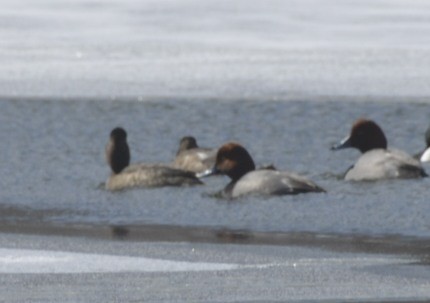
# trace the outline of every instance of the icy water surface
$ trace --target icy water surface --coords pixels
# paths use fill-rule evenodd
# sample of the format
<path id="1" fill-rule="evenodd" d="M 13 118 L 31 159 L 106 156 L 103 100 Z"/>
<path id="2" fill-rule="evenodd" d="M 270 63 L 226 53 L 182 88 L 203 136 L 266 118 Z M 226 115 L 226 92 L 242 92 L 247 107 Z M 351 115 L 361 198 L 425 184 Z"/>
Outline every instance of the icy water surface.
<path id="1" fill-rule="evenodd" d="M 123 100 L 112 101 L 104 100 L 14 99 L 2 98 L 0 120 L 2 152 L 0 207 L 3 223 L 42 222 L 47 224 L 144 225 L 148 224 L 222 228 L 261 231 L 336 233 L 376 235 L 396 234 L 428 238 L 430 231 L 430 205 L 428 201 L 429 178 L 418 180 L 397 180 L 372 183 L 350 183 L 340 180 L 339 176 L 358 158 L 359 154 L 356 150 L 329 151 L 330 146 L 348 133 L 352 122 L 362 116 L 376 120 L 384 130 L 391 146 L 403 149 L 410 153 L 419 152 L 424 146 L 423 135 L 429 123 L 430 111 L 428 104 L 404 100 L 396 102 L 372 101 L 268 101 L 263 100 L 226 102 L 214 100 L 161 100 L 145 101 Z M 327 190 L 327 194 L 307 194 L 267 198 L 249 197 L 230 202 L 214 198 L 212 194 L 223 187 L 229 180 L 225 177 L 207 178 L 205 187 L 140 189 L 114 193 L 104 190 L 102 184 L 110 173 L 104 159 L 104 149 L 110 130 L 117 126 L 123 126 L 128 132 L 133 162 L 168 162 L 172 160 L 180 138 L 185 135 L 194 135 L 201 146 L 216 147 L 227 141 L 233 140 L 241 142 L 249 151 L 257 164 L 274 164 L 280 169 L 287 169 L 308 176 Z"/>
<path id="2" fill-rule="evenodd" d="M 429 298 L 429 213 L 428 193 L 430 180 L 397 180 L 374 183 L 346 183 L 338 178 L 360 155 L 356 150 L 330 151 L 329 147 L 347 134 L 353 121 L 362 115 L 376 120 L 384 129 L 390 145 L 414 154 L 424 147 L 423 135 L 430 122 L 430 39 L 430 2 L 426 0 L 323 0 L 238 0 L 234 1 L 214 0 L 43 0 L 0 0 L 0 107 L 0 157 L 0 295 L 6 302 L 183 302 L 314 301 L 337 302 L 421 301 Z M 202 146 L 215 147 L 229 140 L 239 141 L 248 149 L 258 164 L 273 164 L 308 176 L 326 189 L 328 193 L 266 198 L 249 197 L 230 202 L 212 197 L 229 181 L 224 177 L 207 179 L 205 187 L 142 189 L 111 194 L 102 187 L 110 172 L 104 160 L 104 148 L 112 127 L 122 126 L 128 130 L 133 162 L 171 162 L 181 136 L 194 135 Z M 235 269 L 221 270 L 227 264 Z M 184 271 L 172 272 L 180 266 Z M 155 272 L 146 272 L 152 265 Z"/>

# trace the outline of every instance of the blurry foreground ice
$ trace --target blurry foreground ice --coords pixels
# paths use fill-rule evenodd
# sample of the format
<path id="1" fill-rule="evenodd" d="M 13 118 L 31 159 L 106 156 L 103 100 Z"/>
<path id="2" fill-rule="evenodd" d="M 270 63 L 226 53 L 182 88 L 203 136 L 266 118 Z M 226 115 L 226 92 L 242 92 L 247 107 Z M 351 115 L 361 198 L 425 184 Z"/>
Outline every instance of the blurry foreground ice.
<path id="1" fill-rule="evenodd" d="M 95 273 L 118 272 L 169 272 L 192 271 L 215 271 L 236 269 L 240 265 L 233 264 L 177 261 L 149 258 L 94 254 L 37 250 L 7 249 L 0 249 L 0 273 Z"/>
<path id="2" fill-rule="evenodd" d="M 402 259 L 386 258 L 370 256 L 337 258 L 306 258 L 287 261 L 284 263 L 250 264 L 245 265 L 237 264 L 178 261 L 141 257 L 120 256 L 112 255 L 40 250 L 10 249 L 0 248 L 0 273 L 39 273 L 37 274 L 69 273 L 147 272 L 183 272 L 206 271 L 216 271 L 246 269 L 261 269 L 271 267 L 289 267 L 295 270 L 307 270 L 319 268 L 337 268 L 341 267 L 348 269 L 358 266 L 369 266 L 407 263 L 409 260 Z"/>

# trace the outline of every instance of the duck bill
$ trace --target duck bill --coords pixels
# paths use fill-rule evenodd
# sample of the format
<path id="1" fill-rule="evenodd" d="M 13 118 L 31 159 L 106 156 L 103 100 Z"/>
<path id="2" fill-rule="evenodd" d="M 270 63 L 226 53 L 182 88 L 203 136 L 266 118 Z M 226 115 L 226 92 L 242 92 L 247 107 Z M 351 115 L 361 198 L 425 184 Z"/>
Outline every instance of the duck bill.
<path id="1" fill-rule="evenodd" d="M 338 143 L 333 145 L 331 148 L 331 150 L 337 150 L 352 147 L 351 142 L 351 138 L 352 137 L 348 136 L 346 137 Z"/>
<path id="2" fill-rule="evenodd" d="M 207 177 L 218 174 L 219 173 L 217 169 L 214 166 L 214 168 L 206 170 L 202 172 L 196 174 L 197 179 L 198 178 L 202 178 Z"/>

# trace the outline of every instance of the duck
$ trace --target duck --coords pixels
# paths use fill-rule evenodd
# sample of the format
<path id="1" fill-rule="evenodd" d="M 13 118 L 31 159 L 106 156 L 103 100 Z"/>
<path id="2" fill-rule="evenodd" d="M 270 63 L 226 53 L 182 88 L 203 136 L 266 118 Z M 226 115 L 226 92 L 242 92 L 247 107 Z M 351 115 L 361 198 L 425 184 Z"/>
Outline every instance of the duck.
<path id="1" fill-rule="evenodd" d="M 214 167 L 206 172 L 196 175 L 201 178 L 217 174 L 223 174 L 228 176 L 232 181 L 223 189 L 221 193 L 224 198 L 232 199 L 252 194 L 271 196 L 272 195 L 289 195 L 312 192 L 325 192 L 324 189 L 308 179 L 295 173 L 277 170 L 274 166 L 267 168 L 256 169 L 253 159 L 246 149 L 238 143 L 234 142 L 228 142 L 221 146 L 218 150 Z"/>
<path id="2" fill-rule="evenodd" d="M 106 183 L 106 189 L 112 191 L 116 191 L 129 188 L 144 187 L 178 186 L 189 185 L 195 185 L 202 184 L 201 180 L 193 172 L 171 167 L 169 165 L 157 164 L 143 164 L 145 163 L 130 164 L 130 152 L 127 140 L 127 132 L 121 127 L 116 127 L 111 131 L 109 140 L 106 146 L 105 153 L 106 160 L 111 169 L 111 174 Z"/>
<path id="3" fill-rule="evenodd" d="M 430 125 L 425 134 L 425 136 L 426 148 L 422 151 L 419 153 L 415 155 L 415 158 L 419 159 L 419 161 L 424 162 L 430 162 Z"/>
<path id="4" fill-rule="evenodd" d="M 182 169 L 198 173 L 204 172 L 214 166 L 217 149 L 203 148 L 198 146 L 195 137 L 191 136 L 185 136 L 181 138 L 177 152 L 173 163 L 173 167 Z"/>
<path id="5" fill-rule="evenodd" d="M 420 162 L 405 152 L 397 149 L 388 148 L 386 136 L 380 126 L 372 120 L 362 118 L 358 118 L 353 124 L 349 135 L 338 143 L 332 146 L 331 150 L 337 150 L 347 148 L 357 148 L 361 153 L 361 155 L 353 166 L 348 169 L 344 175 L 344 179 L 350 181 L 373 181 L 386 179 L 407 178 L 419 178 L 427 176 Z"/>

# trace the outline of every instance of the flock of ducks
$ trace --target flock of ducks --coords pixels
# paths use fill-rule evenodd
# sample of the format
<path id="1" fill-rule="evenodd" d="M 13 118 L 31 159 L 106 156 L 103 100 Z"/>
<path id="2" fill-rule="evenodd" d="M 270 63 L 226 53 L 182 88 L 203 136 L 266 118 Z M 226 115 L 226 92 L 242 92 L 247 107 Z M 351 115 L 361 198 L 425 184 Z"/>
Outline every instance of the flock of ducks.
<path id="1" fill-rule="evenodd" d="M 170 164 L 130 164 L 130 152 L 127 140 L 127 133 L 123 128 L 117 127 L 111 131 L 109 141 L 106 147 L 106 159 L 112 172 L 106 183 L 106 189 L 113 191 L 139 187 L 150 187 L 194 185 L 203 184 L 201 178 L 219 174 L 226 175 L 232 180 L 222 191 L 222 196 L 229 199 L 251 194 L 270 195 L 282 195 L 315 192 L 325 192 L 324 189 L 305 177 L 292 172 L 280 171 L 273 166 L 263 167 L 257 169 L 251 156 L 245 148 L 236 142 L 228 142 L 217 149 L 199 148 L 194 137 L 182 137 L 174 162 Z M 426 133 L 426 149 L 413 157 L 400 150 L 388 148 L 386 138 L 381 128 L 373 120 L 359 119 L 353 124 L 350 134 L 344 139 L 332 147 L 332 150 L 347 148 L 357 148 L 362 154 L 354 165 L 349 168 L 345 174 L 344 179 L 356 181 L 374 181 L 383 179 L 404 178 L 419 178 L 427 176 L 420 162 L 430 161 L 430 127 Z"/>

